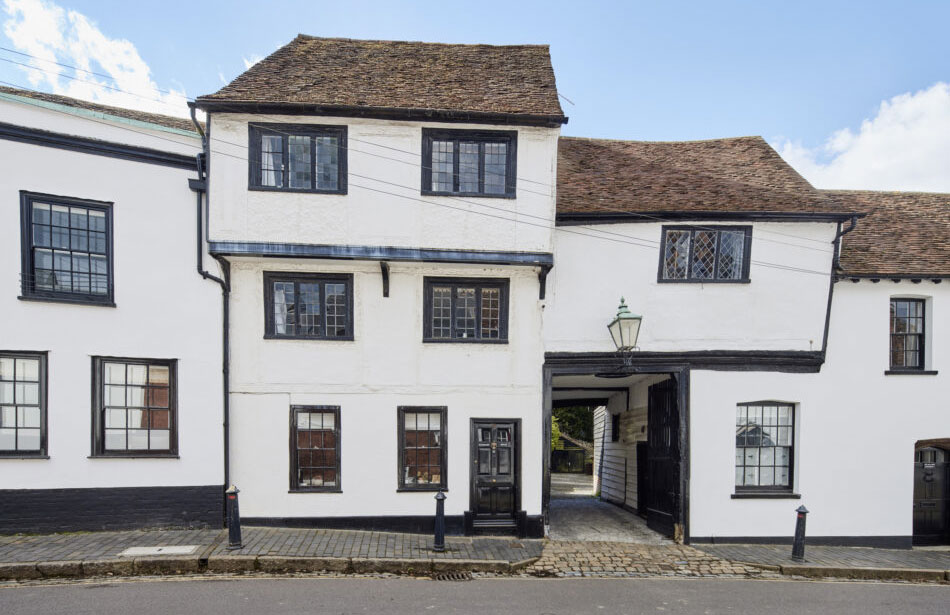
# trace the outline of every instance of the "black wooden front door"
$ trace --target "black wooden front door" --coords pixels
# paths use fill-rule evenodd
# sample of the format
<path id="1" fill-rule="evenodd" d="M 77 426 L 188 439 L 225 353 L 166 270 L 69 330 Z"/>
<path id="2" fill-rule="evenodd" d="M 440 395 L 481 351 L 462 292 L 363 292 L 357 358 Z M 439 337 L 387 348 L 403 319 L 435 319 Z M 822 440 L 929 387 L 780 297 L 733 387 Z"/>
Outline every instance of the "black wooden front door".
<path id="1" fill-rule="evenodd" d="M 512 520 L 516 509 L 516 491 L 517 487 L 516 460 L 517 433 L 513 422 L 475 421 L 473 425 L 472 460 L 473 464 L 472 479 L 472 503 L 475 520 Z"/>
<path id="2" fill-rule="evenodd" d="M 950 463 L 946 462 L 950 454 L 941 449 L 929 448 L 915 452 L 913 519 L 913 541 L 915 545 L 944 544 L 950 543 Z"/>
<path id="3" fill-rule="evenodd" d="M 679 482 L 680 460 L 678 429 L 679 419 L 677 404 L 677 388 L 673 378 L 648 387 L 648 443 L 647 464 L 648 468 L 647 487 L 647 526 L 670 537 L 674 534 L 675 515 L 679 493 Z"/>

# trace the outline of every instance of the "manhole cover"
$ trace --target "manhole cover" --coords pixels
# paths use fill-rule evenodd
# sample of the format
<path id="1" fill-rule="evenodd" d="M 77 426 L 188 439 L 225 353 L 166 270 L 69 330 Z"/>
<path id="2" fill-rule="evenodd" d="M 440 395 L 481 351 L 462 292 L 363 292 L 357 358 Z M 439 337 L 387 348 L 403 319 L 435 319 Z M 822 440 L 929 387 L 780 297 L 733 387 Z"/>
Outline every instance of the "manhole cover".
<path id="1" fill-rule="evenodd" d="M 437 581 L 469 581 L 473 580 L 472 574 L 469 572 L 447 572 L 445 573 L 439 573 L 433 576 L 433 579 Z"/>
<path id="2" fill-rule="evenodd" d="M 123 551 L 118 555 L 128 557 L 158 555 L 188 555 L 193 553 L 198 549 L 198 545 L 181 545 L 177 546 L 160 546 L 138 547 L 132 547 Z"/>

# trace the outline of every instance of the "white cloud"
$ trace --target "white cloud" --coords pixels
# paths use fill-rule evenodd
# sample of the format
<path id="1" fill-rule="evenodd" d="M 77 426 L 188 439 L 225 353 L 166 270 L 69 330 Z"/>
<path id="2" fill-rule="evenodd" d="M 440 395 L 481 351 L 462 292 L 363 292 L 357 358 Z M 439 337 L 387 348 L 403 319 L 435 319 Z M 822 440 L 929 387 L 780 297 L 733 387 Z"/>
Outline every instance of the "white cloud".
<path id="1" fill-rule="evenodd" d="M 863 121 L 857 133 L 848 128 L 834 132 L 821 147 L 808 148 L 786 139 L 772 144 L 788 162 L 816 187 L 824 188 L 866 189 L 950 192 L 950 84 L 939 82 L 928 88 L 914 93 L 905 93 L 882 102 L 874 117 Z"/>
<path id="2" fill-rule="evenodd" d="M 125 39 L 108 37 L 88 17 L 76 11 L 67 10 L 47 0 L 3 0 L 7 18 L 4 24 L 4 33 L 18 50 L 35 57 L 22 60 L 32 68 L 23 68 L 31 87 L 81 99 L 158 113 L 188 116 L 184 89 L 160 88 L 152 78 L 150 69 L 131 42 Z M 52 62 L 73 66 L 81 70 L 63 67 Z"/>
<path id="3" fill-rule="evenodd" d="M 254 65 L 262 60 L 263 58 L 262 56 L 253 54 L 249 57 L 243 57 L 242 59 L 246 70 L 250 68 Z"/>

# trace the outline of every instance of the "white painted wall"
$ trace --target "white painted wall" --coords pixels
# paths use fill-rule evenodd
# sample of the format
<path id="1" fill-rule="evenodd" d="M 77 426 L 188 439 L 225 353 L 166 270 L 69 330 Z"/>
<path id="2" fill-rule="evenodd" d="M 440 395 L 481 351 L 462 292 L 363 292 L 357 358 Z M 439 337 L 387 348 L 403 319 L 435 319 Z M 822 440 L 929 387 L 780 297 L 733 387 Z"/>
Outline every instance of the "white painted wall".
<path id="1" fill-rule="evenodd" d="M 558 227 L 555 237 L 555 265 L 548 278 L 548 294 L 545 310 L 544 336 L 546 350 L 579 352 L 616 350 L 605 325 L 616 315 L 620 296 L 624 296 L 631 311 L 644 316 L 638 343 L 642 351 L 739 350 L 821 350 L 832 254 L 832 241 L 837 225 L 821 223 L 753 223 L 750 284 L 681 284 L 657 282 L 662 222 L 650 223 L 601 225 L 589 227 Z M 773 263 L 820 272 L 804 273 L 765 266 L 758 263 Z M 695 225 L 723 223 L 697 221 Z M 631 240 L 648 246 L 630 245 Z"/>
<path id="2" fill-rule="evenodd" d="M 403 405 L 447 405 L 448 487 L 446 514 L 459 515 L 469 508 L 470 418 L 522 418 L 522 508 L 530 514 L 541 514 L 541 374 L 543 354 L 536 268 L 457 266 L 416 263 L 391 263 L 390 296 L 384 299 L 378 262 L 266 259 L 232 259 L 232 335 L 232 481 L 240 487 L 242 515 L 253 517 L 308 517 L 378 515 L 433 515 L 433 493 L 397 493 L 397 407 Z M 355 341 L 297 340 L 264 340 L 263 271 L 342 272 L 354 274 Z M 423 276 L 509 277 L 509 344 L 426 344 L 422 343 Z M 341 406 L 341 477 L 343 493 L 289 493 L 289 407 L 300 403 Z"/>
<path id="3" fill-rule="evenodd" d="M 221 294 L 218 286 L 199 277 L 195 270 L 195 196 L 187 187 L 189 171 L 0 140 L 0 158 L 5 162 L 0 185 L 0 350 L 48 351 L 48 460 L 0 459 L 0 489 L 209 485 L 222 483 Z M 20 190 L 113 202 L 115 308 L 17 300 L 20 290 Z M 180 459 L 89 459 L 91 423 L 91 359 L 91 355 L 178 359 L 178 409 Z M 85 119 L 0 101 L 0 115 L 7 121 L 37 125 L 45 129 L 140 145 L 141 137 L 113 125 L 99 130 Z M 196 137 L 176 151 L 195 154 L 201 145 Z"/>
<path id="4" fill-rule="evenodd" d="M 211 239 L 312 244 L 358 245 L 551 252 L 558 129 L 500 126 L 407 122 L 346 118 L 233 114 L 211 115 Z M 344 125 L 348 127 L 348 195 L 338 195 L 248 191 L 248 121 Z M 517 177 L 517 199 L 436 197 L 420 195 L 422 127 L 518 130 L 517 157 Z M 516 217 L 525 223 L 499 219 Z"/>
<path id="5" fill-rule="evenodd" d="M 912 534 L 913 453 L 916 440 L 950 436 L 950 383 L 948 379 L 950 339 L 946 315 L 950 307 L 950 288 L 943 284 L 886 281 L 838 282 L 835 288 L 827 361 L 819 374 L 693 371 L 691 377 L 690 429 L 690 532 L 692 536 L 790 536 L 794 533 L 795 509 L 803 504 L 809 509 L 808 536 L 908 536 Z M 797 415 L 795 488 L 802 500 L 738 500 L 729 498 L 734 491 L 734 420 L 736 403 L 773 399 L 795 403 Z M 932 359 L 927 367 L 941 372 L 935 376 L 883 375 L 888 366 L 889 299 L 896 296 L 929 298 L 930 320 L 928 334 L 932 341 Z"/>

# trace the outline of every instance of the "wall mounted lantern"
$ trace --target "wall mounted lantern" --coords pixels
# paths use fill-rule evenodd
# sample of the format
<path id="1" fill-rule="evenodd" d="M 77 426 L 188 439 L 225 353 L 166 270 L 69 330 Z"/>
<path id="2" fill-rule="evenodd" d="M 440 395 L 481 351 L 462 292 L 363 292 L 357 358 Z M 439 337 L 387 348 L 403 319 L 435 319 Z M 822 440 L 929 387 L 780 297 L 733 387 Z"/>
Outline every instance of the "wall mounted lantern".
<path id="1" fill-rule="evenodd" d="M 628 308 L 622 296 L 616 317 L 608 324 L 608 329 L 617 348 L 621 353 L 625 353 L 636 348 L 637 341 L 642 320 L 642 316 L 632 313 Z"/>

